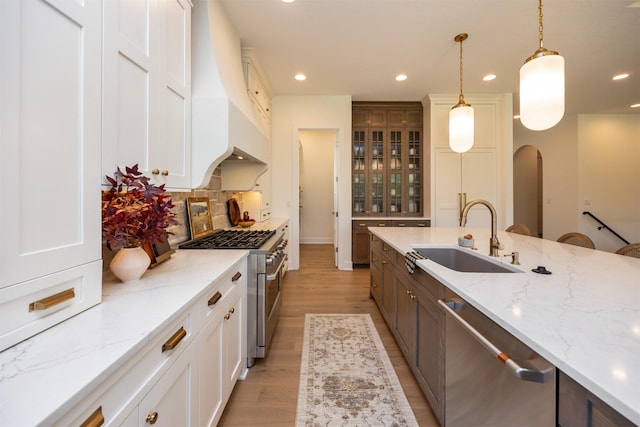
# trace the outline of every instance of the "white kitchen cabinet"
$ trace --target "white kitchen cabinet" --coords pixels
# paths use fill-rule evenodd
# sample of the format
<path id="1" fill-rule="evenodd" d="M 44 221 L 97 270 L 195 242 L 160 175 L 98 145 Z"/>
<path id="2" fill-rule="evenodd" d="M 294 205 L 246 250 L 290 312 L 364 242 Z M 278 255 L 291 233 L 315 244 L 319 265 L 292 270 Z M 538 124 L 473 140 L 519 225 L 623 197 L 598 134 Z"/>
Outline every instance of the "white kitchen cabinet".
<path id="1" fill-rule="evenodd" d="M 68 2 L 53 0 L 0 1 L 0 4 L 0 146 L 0 285 L 0 351 L 100 302 L 101 294 L 100 177 L 95 173 L 100 167 L 101 118 L 101 4 L 97 2 Z"/>
<path id="2" fill-rule="evenodd" d="M 54 424 L 56 426 L 79 425 L 95 416 L 98 408 L 106 426 L 145 426 L 155 419 L 155 426 L 177 426 L 216 425 L 240 373 L 246 366 L 246 305 L 247 267 L 245 257 L 224 274 L 212 282 L 194 302 L 173 316 L 173 320 L 158 331 L 151 331 L 149 342 L 132 354 L 106 379 Z"/>
<path id="3" fill-rule="evenodd" d="M 260 128 L 264 134 L 270 138 L 271 134 L 271 97 L 267 87 L 268 83 L 261 76 L 259 71 L 260 65 L 254 57 L 248 56 L 243 56 L 243 61 L 245 77 L 245 81 L 247 88 L 247 92 Z"/>
<path id="4" fill-rule="evenodd" d="M 146 2 L 133 2 L 129 0 L 109 0 L 104 3 L 104 65 L 103 82 L 104 86 L 103 115 L 103 175 L 112 175 L 118 166 L 122 167 L 139 164 L 140 170 L 157 185 L 164 184 L 170 189 L 190 189 L 191 121 L 191 3 L 187 0 L 154 0 Z"/>
<path id="5" fill-rule="evenodd" d="M 431 95 L 431 216 L 432 226 L 443 227 L 458 226 L 461 212 L 465 202 L 475 199 L 486 199 L 496 208 L 499 229 L 504 229 L 513 219 L 512 171 L 512 151 L 513 147 L 512 126 L 512 103 L 510 94 L 504 95 L 470 95 L 467 100 L 474 109 L 474 147 L 467 152 L 459 154 L 452 151 L 448 145 L 448 123 L 451 106 L 457 103 L 457 95 Z M 489 210 L 483 206 L 474 206 L 468 216 L 467 226 L 487 227 L 491 226 Z"/>
<path id="6" fill-rule="evenodd" d="M 138 410 L 138 426 L 142 427 L 149 424 L 160 427 L 189 426 L 199 425 L 198 416 L 198 404 L 199 400 L 198 389 L 198 368 L 197 345 L 192 344 L 179 356 L 175 362 L 156 384 L 140 403 Z"/>
<path id="7" fill-rule="evenodd" d="M 236 272 L 234 276 L 225 278 L 219 288 L 211 291 L 201 303 L 201 307 L 206 304 L 207 309 L 203 328 L 200 339 L 200 363 L 201 367 L 200 376 L 201 380 L 200 389 L 200 425 L 215 426 L 218 422 L 235 384 L 241 372 L 246 366 L 246 330 L 246 314 L 244 304 L 244 294 L 246 290 L 246 276 L 239 276 Z"/>
<path id="8" fill-rule="evenodd" d="M 498 188 L 496 175 L 497 161 L 495 148 L 477 148 L 461 154 L 446 148 L 436 148 L 434 155 L 436 168 L 435 189 L 436 209 L 432 218 L 438 225 L 443 227 L 458 226 L 460 213 L 465 203 L 474 199 L 483 199 L 489 201 L 492 205 L 497 206 L 498 196 Z M 489 227 L 491 223 L 489 210 L 483 206 L 474 206 L 468 215 L 467 226 Z"/>

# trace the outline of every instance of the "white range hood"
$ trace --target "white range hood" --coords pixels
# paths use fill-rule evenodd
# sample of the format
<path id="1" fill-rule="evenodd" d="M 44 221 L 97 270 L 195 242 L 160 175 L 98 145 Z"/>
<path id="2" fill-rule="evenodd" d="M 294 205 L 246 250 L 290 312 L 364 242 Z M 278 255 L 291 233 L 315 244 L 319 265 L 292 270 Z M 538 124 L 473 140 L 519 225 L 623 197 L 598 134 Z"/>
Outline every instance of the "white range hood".
<path id="1" fill-rule="evenodd" d="M 221 166 L 222 189 L 228 191 L 247 191 L 252 189 L 258 177 L 268 169 L 269 139 L 259 128 L 249 100 L 244 79 L 240 40 L 218 0 L 195 0 L 192 15 L 192 183 L 194 188 L 200 188 L 207 185 L 215 168 Z"/>

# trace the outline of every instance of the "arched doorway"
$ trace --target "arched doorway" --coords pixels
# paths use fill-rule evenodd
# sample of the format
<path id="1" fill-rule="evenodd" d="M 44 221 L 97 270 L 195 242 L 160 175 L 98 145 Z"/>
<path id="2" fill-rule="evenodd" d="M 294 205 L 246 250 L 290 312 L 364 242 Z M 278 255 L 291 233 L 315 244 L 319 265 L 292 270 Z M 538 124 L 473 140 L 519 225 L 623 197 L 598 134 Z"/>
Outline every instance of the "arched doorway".
<path id="1" fill-rule="evenodd" d="M 514 194 L 514 223 L 525 224 L 531 231 L 533 236 L 543 237 L 543 201 L 542 197 L 543 193 L 543 166 L 541 153 L 533 146 L 527 145 L 518 149 L 514 154 L 513 164 Z"/>

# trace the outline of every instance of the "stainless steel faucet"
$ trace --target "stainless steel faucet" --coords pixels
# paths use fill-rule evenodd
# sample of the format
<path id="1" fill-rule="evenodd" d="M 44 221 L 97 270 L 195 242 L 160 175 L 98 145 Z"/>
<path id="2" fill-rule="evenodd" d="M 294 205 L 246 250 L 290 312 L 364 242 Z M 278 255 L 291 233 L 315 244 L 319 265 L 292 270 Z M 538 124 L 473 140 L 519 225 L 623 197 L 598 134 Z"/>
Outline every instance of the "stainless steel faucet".
<path id="1" fill-rule="evenodd" d="M 477 204 L 481 204 L 485 206 L 489 209 L 491 216 L 491 234 L 489 255 L 491 256 L 498 257 L 499 255 L 498 251 L 503 248 L 497 237 L 497 217 L 495 209 L 490 202 L 482 199 L 475 199 L 468 202 L 464 207 L 461 213 L 460 220 L 460 226 L 465 226 L 467 221 L 467 215 L 471 207 Z"/>

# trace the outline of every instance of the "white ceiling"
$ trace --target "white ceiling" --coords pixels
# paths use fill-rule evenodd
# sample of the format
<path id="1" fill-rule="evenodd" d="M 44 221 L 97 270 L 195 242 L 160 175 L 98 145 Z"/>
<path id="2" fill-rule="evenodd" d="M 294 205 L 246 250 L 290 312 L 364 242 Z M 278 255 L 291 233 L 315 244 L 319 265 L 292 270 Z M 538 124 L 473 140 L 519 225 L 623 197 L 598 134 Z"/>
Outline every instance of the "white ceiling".
<path id="1" fill-rule="evenodd" d="M 275 0 L 220 0 L 241 39 L 242 48 L 253 48 L 272 87 L 274 95 L 351 95 L 354 101 L 417 101 L 432 93 L 459 93 L 459 44 L 453 40 L 456 34 L 464 32 L 470 35 L 463 45 L 464 94 L 513 92 L 514 96 L 514 112 L 518 111 L 519 70 L 524 60 L 538 49 L 538 2 L 534 0 L 298 0 L 290 4 Z M 566 59 L 566 113 L 639 113 L 638 109 L 631 110 L 628 105 L 640 102 L 640 0 L 544 0 L 544 47 L 557 51 Z M 612 76 L 624 72 L 632 74 L 626 80 L 614 82 Z M 309 76 L 305 82 L 294 81 L 293 75 L 300 72 Z M 397 82 L 393 79 L 399 72 L 409 75 L 405 82 Z M 482 77 L 489 73 L 497 74 L 497 79 L 483 83 Z"/>

